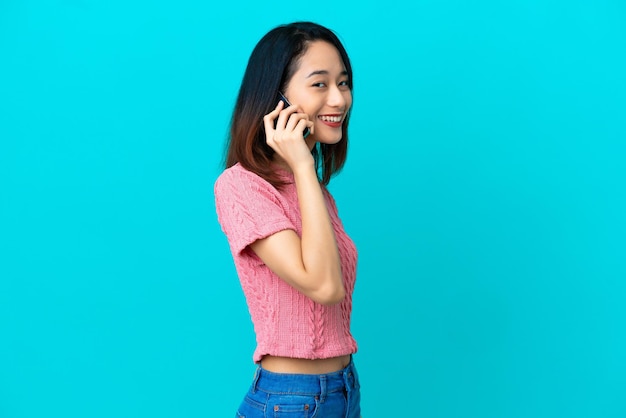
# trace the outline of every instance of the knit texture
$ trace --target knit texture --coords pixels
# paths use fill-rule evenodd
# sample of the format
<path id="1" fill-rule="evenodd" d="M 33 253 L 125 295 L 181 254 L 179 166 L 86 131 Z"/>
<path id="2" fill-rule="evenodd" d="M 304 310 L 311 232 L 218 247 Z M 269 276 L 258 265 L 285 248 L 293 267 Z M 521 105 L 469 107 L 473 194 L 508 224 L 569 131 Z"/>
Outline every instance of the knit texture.
<path id="1" fill-rule="evenodd" d="M 328 358 L 356 353 L 357 345 L 350 331 L 352 299 L 356 273 L 357 253 L 355 245 L 345 232 L 339 217 L 334 199 L 323 186 L 323 192 L 336 237 L 342 266 L 342 273 L 346 295 L 343 301 L 333 306 L 326 306 L 315 302 L 289 285 L 272 272 L 249 247 L 251 243 L 285 229 L 292 229 L 301 237 L 302 229 L 300 212 L 293 175 L 285 171 L 280 174 L 289 183 L 279 191 L 264 179 L 237 164 L 223 171 L 215 183 L 215 198 L 218 220 L 227 238 L 255 330 L 257 346 L 252 358 L 257 363 L 266 355 L 311 359 Z"/>

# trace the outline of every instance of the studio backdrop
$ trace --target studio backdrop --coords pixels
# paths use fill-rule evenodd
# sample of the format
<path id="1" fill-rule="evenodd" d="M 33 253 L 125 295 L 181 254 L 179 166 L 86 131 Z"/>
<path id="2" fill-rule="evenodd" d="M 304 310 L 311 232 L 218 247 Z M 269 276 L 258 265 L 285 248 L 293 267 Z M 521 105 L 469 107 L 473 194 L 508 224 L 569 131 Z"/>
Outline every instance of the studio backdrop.
<path id="1" fill-rule="evenodd" d="M 345 227 L 360 249 L 352 328 L 360 348 L 354 358 L 361 376 L 363 417 L 604 418 L 626 417 L 626 145 L 626 6 L 622 0 L 427 1 L 263 2 L 36 0 L 1 0 L 0 5 L 0 418 L 113 418 L 232 417 L 253 376 L 254 332 L 226 241 L 215 216 L 212 185 L 220 172 L 231 112 L 249 54 L 261 36 L 278 24 L 307 19 L 335 29 L 351 56 L 354 70 L 354 95 L 348 161 L 342 173 L 330 182 Z"/>

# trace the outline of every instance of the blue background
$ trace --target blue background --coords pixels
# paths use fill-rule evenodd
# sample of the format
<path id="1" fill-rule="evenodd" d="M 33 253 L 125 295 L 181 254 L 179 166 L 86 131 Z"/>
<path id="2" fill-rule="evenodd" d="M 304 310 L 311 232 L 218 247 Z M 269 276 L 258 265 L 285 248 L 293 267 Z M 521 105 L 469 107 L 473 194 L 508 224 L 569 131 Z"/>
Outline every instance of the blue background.
<path id="1" fill-rule="evenodd" d="M 0 418 L 232 417 L 252 377 L 254 335 L 225 238 L 216 221 L 212 192 L 234 101 L 249 54 L 261 35 L 278 24 L 305 18 L 336 29 L 350 53 L 355 71 L 350 157 L 343 173 L 331 183 L 344 223 L 361 251 L 352 328 L 361 348 L 355 358 L 361 375 L 364 417 L 626 417 L 626 167 L 626 2 L 615 0 L 435 1 L 312 3 L 117 1 L 0 1 Z"/>

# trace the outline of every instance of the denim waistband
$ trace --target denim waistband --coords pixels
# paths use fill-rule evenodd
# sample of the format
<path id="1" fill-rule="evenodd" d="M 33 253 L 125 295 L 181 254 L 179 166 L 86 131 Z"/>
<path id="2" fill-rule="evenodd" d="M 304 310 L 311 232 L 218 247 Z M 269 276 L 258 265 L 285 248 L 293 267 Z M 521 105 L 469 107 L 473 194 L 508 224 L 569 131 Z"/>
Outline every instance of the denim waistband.
<path id="1" fill-rule="evenodd" d="M 311 396 L 319 395 L 323 397 L 328 393 L 345 390 L 350 391 L 358 385 L 358 376 L 352 359 L 349 364 L 343 369 L 335 372 L 323 374 L 297 374 L 279 373 L 271 372 L 259 366 L 256 371 L 252 385 L 252 391 L 260 390 L 267 393 L 280 394 L 308 395 Z"/>

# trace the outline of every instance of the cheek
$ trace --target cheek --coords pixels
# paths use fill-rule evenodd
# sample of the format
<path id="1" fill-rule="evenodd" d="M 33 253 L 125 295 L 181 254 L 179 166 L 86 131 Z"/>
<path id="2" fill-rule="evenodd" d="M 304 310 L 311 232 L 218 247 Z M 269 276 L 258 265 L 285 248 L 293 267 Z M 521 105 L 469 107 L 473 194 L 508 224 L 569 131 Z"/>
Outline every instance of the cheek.
<path id="1" fill-rule="evenodd" d="M 346 111 L 351 108 L 352 102 L 352 96 L 351 92 L 349 93 L 347 93 L 345 97 L 346 107 Z"/>
<path id="2" fill-rule="evenodd" d="M 316 120 L 318 114 L 322 111 L 323 107 L 317 104 L 310 106 L 306 109 L 304 109 L 305 113 L 309 116 L 310 120 Z"/>

